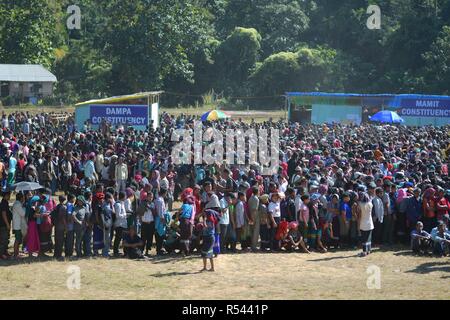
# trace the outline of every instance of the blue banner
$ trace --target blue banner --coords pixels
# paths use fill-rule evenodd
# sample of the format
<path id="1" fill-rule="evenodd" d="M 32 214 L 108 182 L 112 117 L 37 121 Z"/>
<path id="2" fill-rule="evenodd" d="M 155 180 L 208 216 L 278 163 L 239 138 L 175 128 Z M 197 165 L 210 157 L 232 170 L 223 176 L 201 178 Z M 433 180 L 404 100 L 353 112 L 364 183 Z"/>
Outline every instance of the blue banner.
<path id="1" fill-rule="evenodd" d="M 447 97 L 443 98 L 431 96 L 403 97 L 400 95 L 394 98 L 388 105 L 392 108 L 396 109 L 400 116 L 415 117 L 427 117 L 446 118 L 450 117 L 450 101 Z"/>
<path id="2" fill-rule="evenodd" d="M 450 117 L 450 100 L 446 99 L 402 99 L 401 104 L 401 108 L 399 111 L 399 115 L 402 116 L 429 117 Z"/>
<path id="3" fill-rule="evenodd" d="M 147 105 L 90 105 L 90 120 L 93 125 L 97 125 L 101 124 L 103 120 L 105 120 L 112 125 L 116 125 L 143 126 L 147 126 L 149 122 L 149 110 Z"/>

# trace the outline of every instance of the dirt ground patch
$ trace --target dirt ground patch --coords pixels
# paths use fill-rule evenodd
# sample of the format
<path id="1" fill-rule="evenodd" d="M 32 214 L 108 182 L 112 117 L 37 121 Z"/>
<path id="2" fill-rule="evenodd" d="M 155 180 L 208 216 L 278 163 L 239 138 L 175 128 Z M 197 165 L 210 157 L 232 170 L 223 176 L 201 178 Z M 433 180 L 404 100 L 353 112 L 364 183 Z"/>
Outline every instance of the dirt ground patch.
<path id="1" fill-rule="evenodd" d="M 189 299 L 207 296 L 211 299 L 273 299 L 277 300 L 290 299 L 450 299 L 450 262 L 449 258 L 415 257 L 403 250 L 385 252 L 377 251 L 367 258 L 357 258 L 357 251 L 343 251 L 324 254 L 314 253 L 309 255 L 294 253 L 220 255 L 216 261 L 216 272 L 200 273 L 201 259 L 196 256 L 185 258 L 178 256 L 152 258 L 148 261 L 133 261 L 121 259 L 108 260 L 97 258 L 60 262 L 49 260 L 25 259 L 15 264 L 11 262 L 0 262 L 0 287 L 2 298 L 15 299 Z M 73 265 L 79 266 L 81 274 L 81 290 L 69 290 L 66 283 L 69 276 L 68 267 Z M 367 268 L 373 265 L 378 266 L 381 272 L 381 289 L 368 289 L 367 284 L 368 277 Z"/>

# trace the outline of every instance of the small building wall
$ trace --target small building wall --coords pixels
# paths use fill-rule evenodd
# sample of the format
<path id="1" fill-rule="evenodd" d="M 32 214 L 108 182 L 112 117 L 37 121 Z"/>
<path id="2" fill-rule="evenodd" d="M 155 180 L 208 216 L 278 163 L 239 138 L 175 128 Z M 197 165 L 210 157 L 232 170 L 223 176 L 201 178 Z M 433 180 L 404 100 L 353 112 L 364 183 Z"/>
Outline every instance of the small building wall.
<path id="1" fill-rule="evenodd" d="M 313 124 L 334 123 L 342 123 L 351 124 L 349 123 L 357 124 L 361 124 L 362 118 L 362 106 L 342 105 L 312 104 L 312 110 L 311 121 Z"/>
<path id="2" fill-rule="evenodd" d="M 23 98 L 36 97 L 45 97 L 53 95 L 53 83 L 49 82 L 32 82 L 34 83 L 26 82 L 9 82 L 9 95 L 15 97 Z M 32 89 L 36 84 L 40 84 L 41 86 L 40 90 L 36 92 Z"/>

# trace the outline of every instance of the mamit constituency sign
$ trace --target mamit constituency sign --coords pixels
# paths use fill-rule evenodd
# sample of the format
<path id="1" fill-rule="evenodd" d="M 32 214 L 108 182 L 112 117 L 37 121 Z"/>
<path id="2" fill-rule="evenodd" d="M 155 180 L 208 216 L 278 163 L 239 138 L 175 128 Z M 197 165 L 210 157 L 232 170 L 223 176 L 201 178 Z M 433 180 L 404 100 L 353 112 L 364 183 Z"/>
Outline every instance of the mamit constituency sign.
<path id="1" fill-rule="evenodd" d="M 90 117 L 92 125 L 99 125 L 104 120 L 112 125 L 116 125 L 143 126 L 147 126 L 149 123 L 149 109 L 147 105 L 90 105 Z"/>
<path id="2" fill-rule="evenodd" d="M 402 116 L 430 117 L 450 117 L 450 100 L 444 99 L 402 99 L 401 108 L 399 114 Z"/>

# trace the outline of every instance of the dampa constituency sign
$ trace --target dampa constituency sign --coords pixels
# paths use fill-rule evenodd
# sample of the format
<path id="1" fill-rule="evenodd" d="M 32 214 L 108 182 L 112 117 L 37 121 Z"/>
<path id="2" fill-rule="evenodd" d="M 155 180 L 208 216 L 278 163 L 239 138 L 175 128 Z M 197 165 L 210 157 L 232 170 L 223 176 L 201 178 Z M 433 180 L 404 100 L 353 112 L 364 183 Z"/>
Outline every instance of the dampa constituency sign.
<path id="1" fill-rule="evenodd" d="M 149 109 L 147 105 L 90 105 L 90 117 L 92 125 L 99 125 L 104 120 L 112 125 L 117 125 L 142 126 L 147 126 L 149 122 Z"/>
<path id="2" fill-rule="evenodd" d="M 450 100 L 446 99 L 402 99 L 401 104 L 401 108 L 399 111 L 399 115 L 402 116 L 429 117 L 450 117 Z"/>

